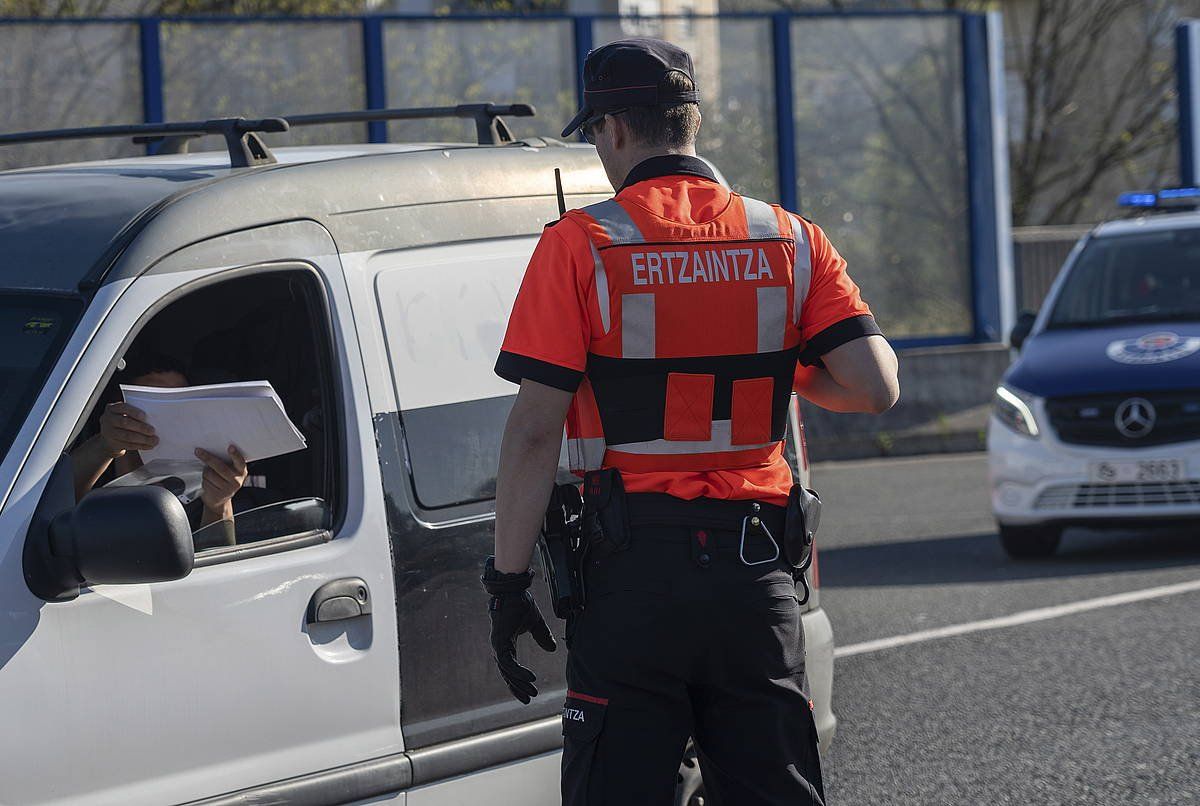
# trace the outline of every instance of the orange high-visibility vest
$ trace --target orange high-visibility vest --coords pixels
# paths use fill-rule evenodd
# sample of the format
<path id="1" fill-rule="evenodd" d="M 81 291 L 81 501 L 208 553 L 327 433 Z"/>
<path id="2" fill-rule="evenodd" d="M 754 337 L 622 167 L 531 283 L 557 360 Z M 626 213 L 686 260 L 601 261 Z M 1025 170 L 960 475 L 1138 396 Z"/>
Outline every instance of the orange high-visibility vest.
<path id="1" fill-rule="evenodd" d="M 800 316 L 811 278 L 810 252 L 802 226 L 782 208 L 733 193 L 723 213 L 705 223 L 683 223 L 662 218 L 641 207 L 609 200 L 565 214 L 585 231 L 591 243 L 596 297 L 603 335 L 590 343 L 585 377 L 578 390 L 568 420 L 568 451 L 572 469 L 578 472 L 610 466 L 631 473 L 702 471 L 759 467 L 778 462 L 791 475 L 780 459 L 792 383 L 801 344 Z"/>

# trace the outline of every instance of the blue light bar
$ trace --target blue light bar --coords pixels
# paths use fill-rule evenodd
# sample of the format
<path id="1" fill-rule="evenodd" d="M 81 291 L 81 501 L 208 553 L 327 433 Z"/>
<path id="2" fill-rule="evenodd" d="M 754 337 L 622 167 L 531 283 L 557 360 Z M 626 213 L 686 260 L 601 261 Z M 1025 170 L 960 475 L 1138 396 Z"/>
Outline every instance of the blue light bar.
<path id="1" fill-rule="evenodd" d="M 1157 195 L 1153 192 L 1126 192 L 1119 195 L 1117 205 L 1124 207 L 1153 207 L 1157 206 Z"/>
<path id="2" fill-rule="evenodd" d="M 1183 206 L 1194 206 L 1200 203 L 1200 187 L 1167 187 L 1158 192 L 1158 206 L 1162 207 Z"/>
<path id="3" fill-rule="evenodd" d="M 1191 208 L 1200 206 L 1200 187 L 1163 188 L 1157 192 L 1151 191 L 1136 191 L 1119 194 L 1118 201 L 1118 206 L 1165 209 L 1174 208 Z"/>

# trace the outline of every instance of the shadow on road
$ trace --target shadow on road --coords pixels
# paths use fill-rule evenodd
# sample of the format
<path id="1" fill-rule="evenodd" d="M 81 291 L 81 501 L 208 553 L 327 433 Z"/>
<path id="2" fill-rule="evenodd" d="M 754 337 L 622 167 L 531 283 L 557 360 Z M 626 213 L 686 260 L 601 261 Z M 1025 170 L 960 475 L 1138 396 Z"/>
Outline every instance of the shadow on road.
<path id="1" fill-rule="evenodd" d="M 1004 553 L 994 533 L 935 538 L 822 550 L 819 557 L 822 588 L 838 587 L 946 584 L 1080 576 L 1200 565 L 1200 536 L 1194 528 L 1137 532 L 1098 532 L 1075 529 L 1068 530 L 1057 555 L 1043 560 L 1013 560 Z"/>

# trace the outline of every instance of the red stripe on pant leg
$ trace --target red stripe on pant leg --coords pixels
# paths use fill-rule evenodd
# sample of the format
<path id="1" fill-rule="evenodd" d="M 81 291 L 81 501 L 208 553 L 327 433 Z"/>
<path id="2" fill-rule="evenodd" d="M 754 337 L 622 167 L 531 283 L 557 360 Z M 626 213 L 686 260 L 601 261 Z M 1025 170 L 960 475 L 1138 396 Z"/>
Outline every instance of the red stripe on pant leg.
<path id="1" fill-rule="evenodd" d="M 601 705 L 607 705 L 610 701 L 606 698 L 602 698 L 575 692 L 568 690 L 566 697 L 569 699 L 577 699 L 583 701 Z"/>

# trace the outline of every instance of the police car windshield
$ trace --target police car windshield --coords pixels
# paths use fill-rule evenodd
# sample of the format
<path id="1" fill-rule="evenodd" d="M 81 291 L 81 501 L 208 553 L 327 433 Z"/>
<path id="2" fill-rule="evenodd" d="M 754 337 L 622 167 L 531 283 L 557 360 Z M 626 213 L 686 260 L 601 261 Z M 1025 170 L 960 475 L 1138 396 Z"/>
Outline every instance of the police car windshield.
<path id="1" fill-rule="evenodd" d="M 1188 320 L 1200 321 L 1200 229 L 1177 230 L 1097 238 L 1089 242 L 1070 271 L 1048 323 L 1048 328 L 1098 327 L 1128 322 L 1162 322 Z"/>
<path id="2" fill-rule="evenodd" d="M 0 459 L 7 452 L 45 378 L 71 332 L 83 305 L 77 300 L 55 295 L 9 292 L 0 290 Z"/>

